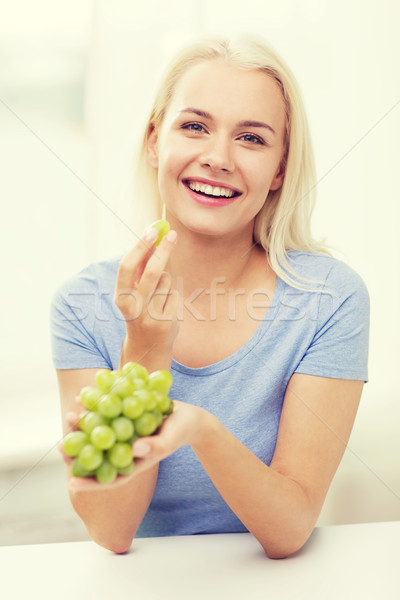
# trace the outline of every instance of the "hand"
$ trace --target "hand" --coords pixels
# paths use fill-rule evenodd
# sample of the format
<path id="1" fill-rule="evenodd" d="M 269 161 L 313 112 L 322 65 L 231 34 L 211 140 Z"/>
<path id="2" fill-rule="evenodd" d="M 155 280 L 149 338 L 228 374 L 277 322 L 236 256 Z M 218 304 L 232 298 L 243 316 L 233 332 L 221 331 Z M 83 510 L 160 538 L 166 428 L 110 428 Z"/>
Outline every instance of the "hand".
<path id="1" fill-rule="evenodd" d="M 141 240 L 124 256 L 119 266 L 114 301 L 124 317 L 126 322 L 127 334 L 124 345 L 124 352 L 127 356 L 127 360 L 135 360 L 140 361 L 153 347 L 157 347 L 156 352 L 161 355 L 172 354 L 172 346 L 178 331 L 177 309 L 178 305 L 178 292 L 171 287 L 171 275 L 164 270 L 175 244 L 176 234 L 173 230 L 163 238 L 158 247 L 154 249 L 154 244 L 158 236 L 157 229 L 149 228 Z"/>
<path id="2" fill-rule="evenodd" d="M 181 447 L 188 444 L 194 444 L 202 438 L 205 434 L 209 432 L 213 422 L 217 421 L 216 417 L 202 408 L 174 400 L 174 410 L 164 421 L 156 435 L 141 438 L 135 441 L 133 445 L 133 453 L 135 460 L 135 468 L 133 475 L 138 474 L 158 463 Z"/>
<path id="3" fill-rule="evenodd" d="M 63 449 L 63 439 L 58 443 L 58 448 L 61 454 L 67 468 L 68 480 L 68 487 L 69 491 L 98 491 L 103 490 L 128 483 L 132 478 L 132 474 L 125 476 L 118 476 L 112 484 L 101 484 L 93 477 L 84 478 L 80 477 L 75 477 L 72 475 L 71 468 L 74 458 L 67 455 Z M 82 412 L 86 412 L 80 401 L 79 396 L 75 396 L 76 411 L 71 411 L 66 414 L 67 423 L 69 427 L 68 432 L 74 431 L 78 430 L 78 423 Z"/>
<path id="4" fill-rule="evenodd" d="M 152 467 L 184 445 L 195 443 L 209 429 L 216 418 L 208 412 L 201 408 L 175 400 L 173 412 L 164 421 L 156 435 L 143 437 L 133 443 L 133 452 L 135 467 L 131 474 L 117 477 L 111 484 L 100 484 L 95 478 L 82 478 L 70 476 L 68 485 L 69 491 L 98 491 L 105 490 L 128 484 L 140 473 Z M 67 416 L 68 420 L 75 428 L 79 418 L 79 414 L 70 412 Z M 64 454 L 61 443 L 59 449 L 63 455 L 64 461 L 70 469 L 73 459 Z"/>

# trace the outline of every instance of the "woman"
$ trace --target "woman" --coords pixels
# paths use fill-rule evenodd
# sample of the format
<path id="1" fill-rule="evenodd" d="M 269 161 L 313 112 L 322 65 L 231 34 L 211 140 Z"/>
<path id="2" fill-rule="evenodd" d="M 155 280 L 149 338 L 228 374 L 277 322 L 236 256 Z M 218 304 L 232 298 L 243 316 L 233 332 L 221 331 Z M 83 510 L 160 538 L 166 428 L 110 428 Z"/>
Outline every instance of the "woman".
<path id="1" fill-rule="evenodd" d="M 70 500 L 95 542 L 118 553 L 128 551 L 134 536 L 150 536 L 251 531 L 270 558 L 286 557 L 302 547 L 311 534 L 351 432 L 367 371 L 368 335 L 368 294 L 359 276 L 342 262 L 333 258 L 313 240 L 310 231 L 314 178 L 313 159 L 307 123 L 298 88 L 289 70 L 270 48 L 252 41 L 232 42 L 218 38 L 194 45 L 182 52 L 171 66 L 161 86 L 147 124 L 138 175 L 143 195 L 139 201 L 157 203 L 159 217 L 163 208 L 172 230 L 154 249 L 157 233 L 151 226 L 124 258 L 92 265 L 64 285 L 55 296 L 52 309 L 54 360 L 58 375 L 65 432 L 76 419 L 76 397 L 82 387 L 93 384 L 98 368 L 115 369 L 129 361 L 140 362 L 150 370 L 171 369 L 174 381 L 170 394 L 174 399 L 174 410 L 156 436 L 138 439 L 133 446 L 136 465 L 134 472 L 107 486 L 68 475 Z"/>

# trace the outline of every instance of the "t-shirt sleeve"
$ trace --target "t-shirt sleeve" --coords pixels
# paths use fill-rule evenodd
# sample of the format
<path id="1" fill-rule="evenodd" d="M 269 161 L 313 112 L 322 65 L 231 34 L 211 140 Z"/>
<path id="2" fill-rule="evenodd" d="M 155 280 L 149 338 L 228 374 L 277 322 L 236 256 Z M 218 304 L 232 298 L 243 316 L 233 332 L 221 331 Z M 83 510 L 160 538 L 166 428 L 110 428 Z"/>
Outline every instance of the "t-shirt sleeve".
<path id="1" fill-rule="evenodd" d="M 58 289 L 53 297 L 50 310 L 50 325 L 53 362 L 56 369 L 107 368 L 112 368 L 98 347 L 94 336 L 95 316 L 94 305 L 96 294 L 95 290 L 87 286 L 81 286 L 75 282 L 68 282 Z"/>
<path id="2" fill-rule="evenodd" d="M 315 333 L 311 343 L 294 372 L 335 378 L 350 379 L 368 381 L 368 360 L 370 304 L 368 291 L 361 277 L 352 269 L 341 261 L 336 261 L 328 274 L 324 288 L 320 293 L 319 304 Z"/>

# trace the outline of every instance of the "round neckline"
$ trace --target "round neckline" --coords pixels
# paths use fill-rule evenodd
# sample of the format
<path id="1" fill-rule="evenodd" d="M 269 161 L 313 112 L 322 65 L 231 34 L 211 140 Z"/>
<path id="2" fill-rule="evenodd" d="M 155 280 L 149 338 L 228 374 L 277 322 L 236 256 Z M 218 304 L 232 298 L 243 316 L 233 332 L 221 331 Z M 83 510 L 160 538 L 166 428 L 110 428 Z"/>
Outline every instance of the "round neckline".
<path id="1" fill-rule="evenodd" d="M 251 351 L 267 332 L 274 318 L 276 318 L 279 308 L 278 301 L 282 293 L 285 283 L 278 275 L 271 305 L 253 335 L 235 352 L 229 356 L 215 363 L 201 367 L 188 367 L 172 358 L 171 369 L 184 374 L 194 376 L 208 376 L 220 372 L 229 368 L 241 360 L 247 354 Z M 269 318 L 271 310 L 276 311 L 273 318 Z"/>

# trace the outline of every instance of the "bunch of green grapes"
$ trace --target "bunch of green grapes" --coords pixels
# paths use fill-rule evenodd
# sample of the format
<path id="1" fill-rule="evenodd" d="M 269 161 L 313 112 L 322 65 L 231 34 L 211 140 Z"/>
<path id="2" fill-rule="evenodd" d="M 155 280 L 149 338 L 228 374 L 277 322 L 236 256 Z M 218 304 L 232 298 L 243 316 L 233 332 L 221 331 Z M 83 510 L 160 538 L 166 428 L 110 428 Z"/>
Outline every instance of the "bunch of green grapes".
<path id="1" fill-rule="evenodd" d="M 161 370 L 149 374 L 145 367 L 137 363 L 129 362 L 118 370 L 101 370 L 96 373 L 96 387 L 84 387 L 80 393 L 80 401 L 87 410 L 79 417 L 78 430 L 70 433 L 64 438 L 63 447 L 65 453 L 74 459 L 72 463 L 72 474 L 76 477 L 94 477 L 101 483 L 111 483 L 119 475 L 127 475 L 134 470 L 134 459 L 132 449 L 133 442 L 140 437 L 151 435 L 156 432 L 163 420 L 172 412 L 173 403 L 168 395 L 172 382 L 172 377 L 169 371 Z"/>

